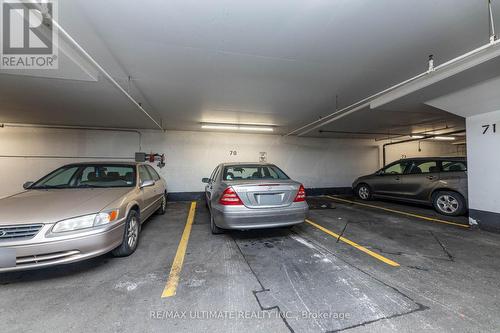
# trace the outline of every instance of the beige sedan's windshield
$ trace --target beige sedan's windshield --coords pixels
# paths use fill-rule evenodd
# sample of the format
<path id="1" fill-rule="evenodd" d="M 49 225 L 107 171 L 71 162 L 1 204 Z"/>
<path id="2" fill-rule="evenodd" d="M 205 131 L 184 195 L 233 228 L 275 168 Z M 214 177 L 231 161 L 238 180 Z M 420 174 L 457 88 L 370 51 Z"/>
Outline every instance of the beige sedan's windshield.
<path id="1" fill-rule="evenodd" d="M 134 166 L 124 165 L 107 165 L 103 164 L 87 165 L 69 165 L 56 170 L 43 178 L 31 186 L 30 189 L 48 189 L 71 188 L 99 188 L 122 187 L 131 187 L 135 186 L 136 180 L 136 175 Z"/>

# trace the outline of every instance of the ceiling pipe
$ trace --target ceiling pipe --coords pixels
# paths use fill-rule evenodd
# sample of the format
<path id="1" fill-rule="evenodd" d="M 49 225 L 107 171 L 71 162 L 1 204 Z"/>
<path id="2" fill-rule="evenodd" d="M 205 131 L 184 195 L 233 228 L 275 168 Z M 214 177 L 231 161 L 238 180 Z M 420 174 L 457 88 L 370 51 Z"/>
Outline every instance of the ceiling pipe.
<path id="1" fill-rule="evenodd" d="M 70 156 L 48 155 L 0 155 L 0 158 L 13 158 L 36 159 L 80 159 L 103 160 L 118 160 L 129 161 L 134 160 L 134 157 L 127 157 L 105 156 Z"/>
<path id="2" fill-rule="evenodd" d="M 453 127 L 445 127 L 441 128 L 435 129 L 419 132 L 411 133 L 398 133 L 378 132 L 374 132 L 352 131 L 326 130 L 320 130 L 317 132 L 322 133 L 342 134 L 365 135 L 374 135 L 387 136 L 382 138 L 376 138 L 375 141 L 390 140 L 405 137 L 409 137 L 417 135 L 424 135 L 430 132 L 433 132 L 453 129 Z M 432 134 L 438 135 L 442 135 L 434 133 Z"/>
<path id="3" fill-rule="evenodd" d="M 494 19 L 493 15 L 492 2 L 491 0 L 488 0 L 489 19 L 490 37 L 490 43 L 495 41 L 497 38 L 495 31 Z"/>
<path id="4" fill-rule="evenodd" d="M 498 45 L 500 41 L 498 38 L 494 40 L 490 40 L 490 43 L 484 45 L 452 59 L 438 66 L 433 66 L 433 70 L 424 72 L 402 82 L 392 86 L 384 90 L 359 101 L 319 119 L 294 130 L 286 134 L 285 136 L 289 136 L 298 133 L 297 135 L 301 136 L 341 118 L 366 107 L 370 107 L 370 102 L 381 96 L 405 85 L 430 74 L 434 76 L 436 72 L 446 69 L 445 68 L 488 49 Z"/>
<path id="5" fill-rule="evenodd" d="M 97 62 L 66 30 L 53 18 L 49 17 L 53 25 L 57 28 L 59 33 L 63 35 L 68 41 L 76 47 L 79 52 L 84 55 L 91 64 L 96 67 L 99 72 L 132 102 L 135 106 L 153 122 L 158 128 L 164 131 L 164 129 L 160 123 L 156 120 L 143 108 L 141 103 L 137 101 Z M 44 12 L 40 2 L 31 0 L 30 3 L 37 5 L 41 13 L 44 13 L 44 15 L 49 16 L 49 13 Z"/>
<path id="6" fill-rule="evenodd" d="M 103 127 L 81 126 L 59 125 L 32 124 L 18 123 L 1 123 L 0 128 L 32 128 L 51 129 L 74 130 L 83 130 L 104 131 L 121 132 L 134 133 L 138 134 L 139 140 L 139 150 L 137 151 L 142 151 L 142 132 L 136 129 L 120 128 L 107 128 Z"/>
<path id="7" fill-rule="evenodd" d="M 323 126 L 330 122 L 340 118 L 351 113 L 359 110 L 365 107 L 369 106 L 369 102 L 373 99 L 385 93 L 397 88 L 418 78 L 424 75 L 426 73 L 423 73 L 400 83 L 384 90 L 343 108 L 328 115 L 294 130 L 286 134 L 285 136 L 289 136 L 301 131 L 313 125 L 320 124 L 320 126 L 316 126 L 304 132 L 298 133 L 299 136 L 307 133 L 315 129 Z"/>
<path id="8" fill-rule="evenodd" d="M 401 135 L 394 134 L 394 137 L 392 133 L 387 133 L 385 134 L 389 136 L 386 138 L 379 138 L 375 139 L 375 141 L 379 141 L 390 140 L 401 138 L 406 136 L 425 135 L 431 132 L 435 132 L 432 134 L 440 135 L 438 134 L 434 133 L 438 131 L 449 130 L 456 128 L 455 126 L 451 127 L 446 126 L 441 128 L 431 129 L 424 131 L 412 133 Z"/>
<path id="9" fill-rule="evenodd" d="M 81 46 L 65 30 L 55 21 L 52 23 L 58 28 L 59 32 L 63 34 L 84 56 L 88 58 L 88 59 L 103 75 L 114 85 L 144 114 L 156 125 L 159 129 L 164 130 L 161 124 L 157 121 L 142 107 L 141 103 L 137 102 L 113 77 Z"/>
<path id="10" fill-rule="evenodd" d="M 418 138 L 410 139 L 394 142 L 387 143 L 383 145 L 383 165 L 385 168 L 386 164 L 386 147 L 391 145 L 395 145 L 409 142 L 420 141 L 428 139 L 431 139 L 438 136 L 444 136 L 456 134 L 463 133 L 466 131 L 464 130 L 456 130 L 458 131 L 454 131 L 440 134 L 426 135 L 424 137 Z"/>
<path id="11" fill-rule="evenodd" d="M 108 131 L 112 131 L 133 132 L 140 133 L 140 131 L 136 129 L 124 128 L 104 127 L 88 126 L 60 125 L 40 124 L 18 123 L 0 123 L 0 127 L 25 128 L 38 128 L 61 129 L 78 129 L 93 130 Z"/>
<path id="12" fill-rule="evenodd" d="M 410 134 L 396 133 L 390 134 L 382 132 L 369 132 L 351 131 L 347 131 L 327 130 L 319 130 L 319 133 L 328 133 L 341 134 L 368 135 L 393 135 L 397 137 L 409 136 L 413 134 Z"/>

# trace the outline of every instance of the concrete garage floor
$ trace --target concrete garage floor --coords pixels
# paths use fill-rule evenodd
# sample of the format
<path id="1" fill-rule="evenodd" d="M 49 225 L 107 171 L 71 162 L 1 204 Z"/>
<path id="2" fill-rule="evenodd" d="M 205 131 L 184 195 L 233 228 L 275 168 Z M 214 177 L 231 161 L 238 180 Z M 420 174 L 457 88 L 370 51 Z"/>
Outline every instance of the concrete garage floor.
<path id="1" fill-rule="evenodd" d="M 337 239 L 308 223 L 289 229 L 232 232 L 219 236 L 210 235 L 208 213 L 202 202 L 198 205 L 176 296 L 161 298 L 188 214 L 190 203 L 170 203 L 166 216 L 156 216 L 144 225 L 139 250 L 129 258 L 113 258 L 107 255 L 82 263 L 48 269 L 0 275 L 0 320 L 2 332 L 45 331 L 147 332 L 151 331 L 174 332 L 318 332 L 337 331 L 360 332 L 416 331 L 497 331 L 500 326 L 499 308 L 500 235 L 357 205 L 347 202 L 338 202 L 335 209 L 311 209 L 310 221 L 346 238 L 399 264 L 397 268 Z M 429 208 L 374 201 L 369 204 L 465 224 L 466 218 L 450 219 L 435 215 Z M 207 318 L 208 314 L 202 311 L 215 311 L 225 319 Z"/>

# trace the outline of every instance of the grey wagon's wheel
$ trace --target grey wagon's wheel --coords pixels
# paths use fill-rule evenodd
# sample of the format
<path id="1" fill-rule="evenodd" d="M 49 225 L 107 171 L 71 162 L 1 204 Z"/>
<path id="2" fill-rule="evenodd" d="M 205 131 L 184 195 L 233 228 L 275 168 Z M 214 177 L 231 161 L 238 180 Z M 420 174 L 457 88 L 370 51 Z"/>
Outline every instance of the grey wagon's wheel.
<path id="1" fill-rule="evenodd" d="M 121 257 L 128 256 L 135 252 L 138 245 L 139 240 L 140 224 L 140 220 L 138 212 L 132 209 L 129 213 L 125 226 L 123 241 L 121 245 L 112 251 L 113 256 Z"/>
<path id="2" fill-rule="evenodd" d="M 366 184 L 359 184 L 356 190 L 356 194 L 360 199 L 365 200 L 370 200 L 372 196 L 371 190 L 369 186 Z"/>
<path id="3" fill-rule="evenodd" d="M 456 192 L 448 191 L 438 191 L 433 197 L 433 205 L 436 210 L 440 213 L 444 215 L 452 216 L 456 216 L 463 215 L 466 210 L 466 205 L 465 200 L 462 195 Z"/>

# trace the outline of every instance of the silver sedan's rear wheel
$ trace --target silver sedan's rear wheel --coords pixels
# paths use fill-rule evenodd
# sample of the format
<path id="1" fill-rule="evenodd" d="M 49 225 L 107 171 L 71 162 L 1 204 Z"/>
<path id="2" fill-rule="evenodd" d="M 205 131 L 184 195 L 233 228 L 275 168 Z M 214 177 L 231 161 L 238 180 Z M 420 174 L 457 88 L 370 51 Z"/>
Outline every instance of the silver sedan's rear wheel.
<path id="1" fill-rule="evenodd" d="M 440 191 L 434 195 L 433 200 L 433 204 L 435 209 L 440 213 L 444 215 L 455 216 L 461 215 L 465 213 L 466 207 L 465 199 L 459 193 L 448 191 Z"/>
<path id="2" fill-rule="evenodd" d="M 224 229 L 220 228 L 216 225 L 213 217 L 211 213 L 210 214 L 210 225 L 212 234 L 220 234 L 224 233 Z"/>
<path id="3" fill-rule="evenodd" d="M 356 194 L 360 199 L 365 200 L 370 200 L 372 195 L 371 190 L 369 186 L 365 184 L 359 184 L 356 190 Z"/>

